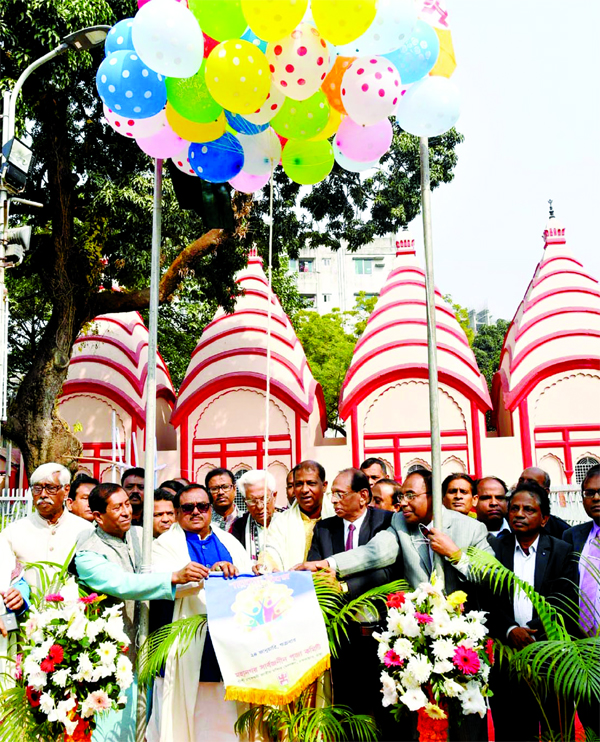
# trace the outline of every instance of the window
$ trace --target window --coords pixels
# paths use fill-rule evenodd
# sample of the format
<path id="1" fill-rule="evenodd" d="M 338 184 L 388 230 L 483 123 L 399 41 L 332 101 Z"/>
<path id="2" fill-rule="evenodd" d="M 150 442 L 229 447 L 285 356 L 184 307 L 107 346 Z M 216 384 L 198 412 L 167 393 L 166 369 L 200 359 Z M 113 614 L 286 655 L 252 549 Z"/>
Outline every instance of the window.
<path id="1" fill-rule="evenodd" d="M 241 514 L 245 513 L 247 509 L 246 507 L 245 498 L 244 494 L 240 492 L 239 488 L 237 487 L 237 483 L 242 476 L 250 470 L 242 467 L 238 471 L 234 472 L 234 476 L 236 485 L 235 502 L 237 506 L 240 513 Z"/>
<path id="2" fill-rule="evenodd" d="M 358 275 L 371 275 L 373 271 L 373 259 L 365 258 L 354 258 L 355 273 Z"/>
<path id="3" fill-rule="evenodd" d="M 588 470 L 593 466 L 598 465 L 600 462 L 596 459 L 592 457 L 584 457 L 578 461 L 575 466 L 575 479 L 577 484 L 581 485 L 584 480 Z"/>
<path id="4" fill-rule="evenodd" d="M 323 269 L 325 269 L 329 270 L 331 266 L 331 258 L 323 258 L 322 261 L 322 265 Z"/>
<path id="5" fill-rule="evenodd" d="M 298 273 L 315 273 L 315 263 L 314 259 L 299 259 L 298 266 Z"/>
<path id="6" fill-rule="evenodd" d="M 307 308 L 314 308 L 316 305 L 316 295 L 312 294 L 301 294 L 302 298 L 304 301 L 304 306 Z"/>
<path id="7" fill-rule="evenodd" d="M 323 294 L 323 302 L 326 303 L 330 303 L 332 299 L 332 295 L 330 294 Z"/>
<path id="8" fill-rule="evenodd" d="M 296 259 L 289 259 L 288 264 L 288 268 L 290 272 L 294 273 L 298 272 L 298 260 Z"/>

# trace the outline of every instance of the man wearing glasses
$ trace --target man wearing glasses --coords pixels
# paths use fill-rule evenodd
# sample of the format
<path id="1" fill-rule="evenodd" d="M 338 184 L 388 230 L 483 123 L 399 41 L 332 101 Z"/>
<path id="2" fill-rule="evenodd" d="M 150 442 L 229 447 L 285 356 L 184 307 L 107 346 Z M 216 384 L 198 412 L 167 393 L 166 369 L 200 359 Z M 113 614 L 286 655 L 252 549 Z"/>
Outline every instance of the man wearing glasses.
<path id="1" fill-rule="evenodd" d="M 51 562 L 62 566 L 80 537 L 89 534 L 94 530 L 92 524 L 65 509 L 65 500 L 69 492 L 70 484 L 70 473 L 64 466 L 54 463 L 40 465 L 32 474 L 30 480 L 34 509 L 31 514 L 8 525 L 0 534 L 0 538 L 7 542 L 17 561 L 22 564 L 42 562 Z M 26 570 L 25 576 L 28 583 L 38 588 L 42 585 L 39 568 L 34 567 Z M 47 566 L 43 569 L 47 575 L 51 575 L 58 570 Z"/>
<path id="2" fill-rule="evenodd" d="M 231 532 L 245 548 L 252 561 L 256 562 L 265 545 L 265 532 L 274 516 L 275 510 L 276 483 L 273 475 L 263 470 L 254 470 L 246 473 L 240 478 L 238 485 L 245 498 L 245 502 L 248 512 L 236 520 Z M 266 510 L 265 507 L 265 484 L 266 486 Z"/>
<path id="3" fill-rule="evenodd" d="M 240 513 L 235 502 L 235 495 L 236 489 L 235 478 L 232 472 L 226 469 L 218 468 L 211 471 L 206 475 L 205 482 L 206 488 L 211 496 L 213 508 L 212 513 L 212 524 L 231 533 L 234 522 L 240 517 Z"/>

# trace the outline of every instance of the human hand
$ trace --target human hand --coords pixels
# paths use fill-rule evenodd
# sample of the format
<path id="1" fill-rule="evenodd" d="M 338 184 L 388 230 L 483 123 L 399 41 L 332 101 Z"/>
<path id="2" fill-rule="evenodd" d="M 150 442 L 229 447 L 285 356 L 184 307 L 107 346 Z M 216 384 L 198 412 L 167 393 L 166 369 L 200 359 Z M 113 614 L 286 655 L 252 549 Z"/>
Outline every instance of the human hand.
<path id="1" fill-rule="evenodd" d="M 435 528 L 430 528 L 427 534 L 432 550 L 441 555 L 447 557 L 451 557 L 461 550 L 459 548 L 454 542 L 449 535 L 444 532 L 443 530 Z"/>
<path id="2" fill-rule="evenodd" d="M 1 593 L 5 604 L 7 608 L 13 611 L 17 611 L 21 609 L 24 605 L 24 601 L 23 597 L 17 588 L 11 586 L 9 589 Z"/>
<path id="3" fill-rule="evenodd" d="M 4 624 L 1 618 L 0 619 L 0 633 L 5 639 L 8 635 L 8 633 Z"/>
<path id="4" fill-rule="evenodd" d="M 508 635 L 508 639 L 512 646 L 518 650 L 522 649 L 530 644 L 535 642 L 534 634 L 538 631 L 527 627 L 521 627 L 517 626 L 510 631 Z"/>
<path id="5" fill-rule="evenodd" d="M 318 561 L 307 561 L 298 564 L 292 567 L 292 570 L 297 571 L 308 571 L 315 572 L 319 570 L 331 570 L 329 563 L 325 560 L 320 560 Z"/>
<path id="6" fill-rule="evenodd" d="M 221 561 L 212 565 L 210 569 L 212 571 L 221 571 L 226 579 L 237 577 L 239 574 L 239 570 L 232 563 L 225 561 Z"/>
<path id="7" fill-rule="evenodd" d="M 185 584 L 189 582 L 198 582 L 208 577 L 209 571 L 208 567 L 194 562 L 189 562 L 185 567 L 178 571 L 173 572 L 171 580 L 172 584 Z"/>

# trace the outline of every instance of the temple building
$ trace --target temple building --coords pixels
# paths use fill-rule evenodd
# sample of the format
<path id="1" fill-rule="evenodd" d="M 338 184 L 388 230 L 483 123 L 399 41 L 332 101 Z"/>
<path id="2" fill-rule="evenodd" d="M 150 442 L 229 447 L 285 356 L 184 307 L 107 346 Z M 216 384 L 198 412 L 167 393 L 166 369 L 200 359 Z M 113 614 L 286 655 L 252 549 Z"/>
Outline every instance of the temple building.
<path id="1" fill-rule="evenodd" d="M 544 234 L 544 252 L 505 338 L 499 370 L 494 376 L 492 393 L 495 419 L 500 437 L 513 437 L 518 443 L 521 467 L 538 466 L 549 473 L 554 484 L 580 483 L 589 466 L 600 462 L 600 292 L 597 280 L 591 277 L 566 246 L 565 229 L 554 216 L 552 210 Z"/>

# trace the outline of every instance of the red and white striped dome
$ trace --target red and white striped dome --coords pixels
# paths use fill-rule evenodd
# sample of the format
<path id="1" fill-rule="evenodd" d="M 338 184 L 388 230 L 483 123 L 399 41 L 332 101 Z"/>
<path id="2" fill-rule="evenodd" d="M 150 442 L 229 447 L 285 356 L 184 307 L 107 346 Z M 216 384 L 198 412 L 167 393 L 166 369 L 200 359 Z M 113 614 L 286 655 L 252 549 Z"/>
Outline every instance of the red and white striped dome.
<path id="1" fill-rule="evenodd" d="M 499 370 L 494 379 L 494 392 L 503 390 L 505 406 L 512 411 L 535 380 L 553 373 L 573 368 L 600 368 L 600 293 L 598 281 L 587 273 L 582 265 L 566 247 L 565 228 L 551 215 L 544 233 L 544 252 L 505 338 Z"/>
<path id="2" fill-rule="evenodd" d="M 340 411 L 343 420 L 374 389 L 403 377 L 428 378 L 425 272 L 417 262 L 413 239 L 407 235 L 398 241 L 395 264 L 380 294 L 379 299 L 363 333 L 355 348 L 353 359 L 346 375 L 341 394 Z M 436 288 L 436 315 L 438 370 L 440 381 L 461 390 L 468 397 L 474 399 L 478 407 L 485 411 L 491 407 L 487 385 L 479 370 L 473 353 L 463 330 L 456 319 L 454 312 Z"/>
<path id="3" fill-rule="evenodd" d="M 238 385 L 250 385 L 264 390 L 266 386 L 267 368 L 267 333 L 269 300 L 271 304 L 271 390 L 273 395 L 282 399 L 299 412 L 304 419 L 308 419 L 316 402 L 319 406 L 322 423 L 326 425 L 326 414 L 322 390 L 312 375 L 302 347 L 288 318 L 275 295 L 269 292 L 268 283 L 262 265 L 262 260 L 253 250 L 246 269 L 240 272 L 236 280 L 245 293 L 236 299 L 235 311 L 230 315 L 220 309 L 213 320 L 205 329 L 191 358 L 172 419 L 173 426 L 181 425 L 182 417 L 188 414 L 207 396 L 215 391 Z"/>

